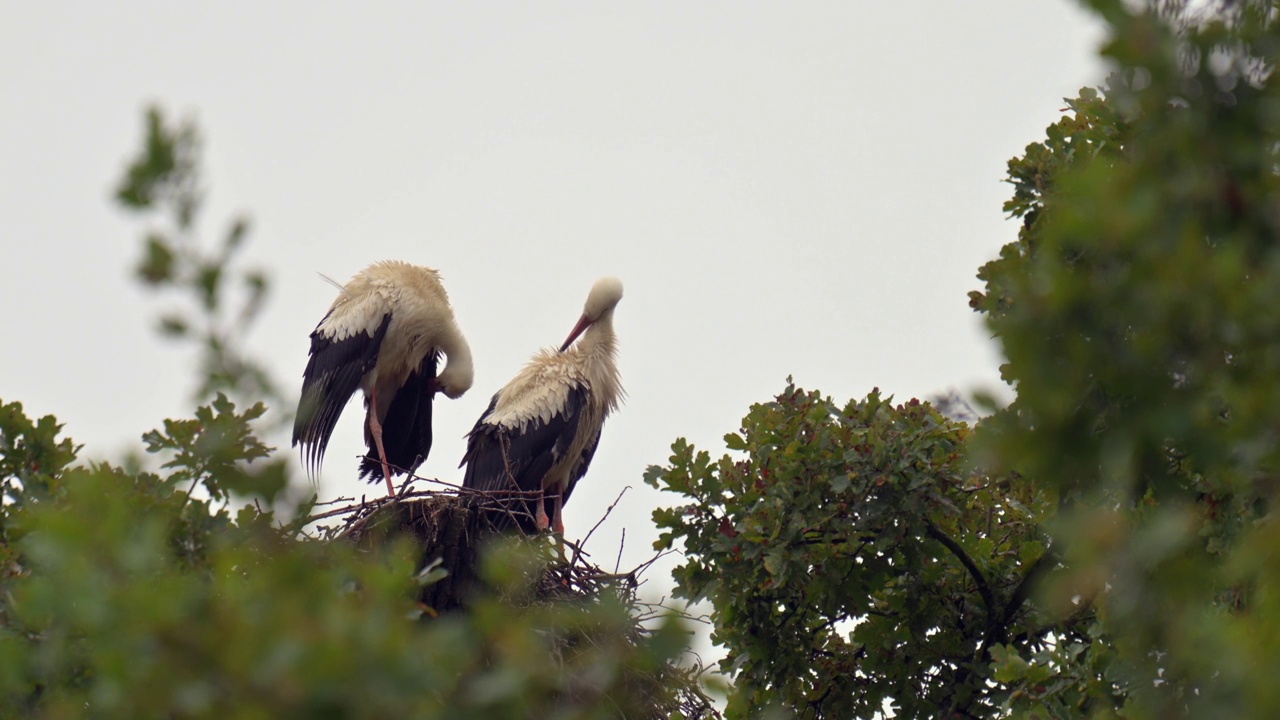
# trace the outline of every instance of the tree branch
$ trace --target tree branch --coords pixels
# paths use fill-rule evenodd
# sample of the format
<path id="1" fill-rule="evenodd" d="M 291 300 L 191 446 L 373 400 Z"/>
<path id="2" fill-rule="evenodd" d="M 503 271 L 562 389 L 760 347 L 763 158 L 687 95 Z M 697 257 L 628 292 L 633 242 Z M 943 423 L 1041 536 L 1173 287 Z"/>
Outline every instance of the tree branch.
<path id="1" fill-rule="evenodd" d="M 1000 624 L 1007 627 L 1017 612 L 1030 596 L 1036 582 L 1046 573 L 1059 564 L 1059 559 L 1055 548 L 1051 543 L 1045 551 L 1031 566 L 1015 588 L 1001 615 Z"/>
<path id="2" fill-rule="evenodd" d="M 976 655 L 976 663 L 984 663 L 988 661 L 991 646 L 1005 639 L 1010 624 L 1017 613 L 1029 598 L 1035 585 L 1042 576 L 1061 563 L 1054 546 L 1050 545 L 1041 556 L 1029 568 L 1013 591 L 998 618 L 995 615 L 994 595 L 974 563 L 955 542 L 930 522 L 929 534 L 950 549 L 977 579 L 982 578 L 979 582 L 979 590 L 988 606 L 988 623 Z M 957 674 L 957 685 L 966 684 L 973 673 L 973 666 L 964 666 Z M 951 711 L 960 711 L 958 701 L 953 703 Z"/>
<path id="3" fill-rule="evenodd" d="M 931 521 L 926 519 L 927 535 L 941 543 L 961 562 L 973 578 L 983 599 L 986 610 L 986 627 L 977 658 L 985 656 L 988 640 L 997 634 L 999 625 L 995 595 L 981 570 L 958 542 L 945 533 Z M 960 694 L 955 694 L 947 715 L 961 714 L 968 716 L 967 707 L 979 693 L 973 692 L 964 708 L 959 707 Z M 960 666 L 956 675 L 956 686 L 962 686 L 968 683 L 973 674 L 972 664 L 967 663 Z"/>
<path id="4" fill-rule="evenodd" d="M 997 614 L 997 605 L 994 593 L 981 570 L 967 553 L 962 546 L 938 527 L 930 520 L 926 520 L 927 535 L 944 545 L 965 567 L 974 580 L 986 607 L 987 623 L 987 636 L 991 635 L 998 622 Z"/>

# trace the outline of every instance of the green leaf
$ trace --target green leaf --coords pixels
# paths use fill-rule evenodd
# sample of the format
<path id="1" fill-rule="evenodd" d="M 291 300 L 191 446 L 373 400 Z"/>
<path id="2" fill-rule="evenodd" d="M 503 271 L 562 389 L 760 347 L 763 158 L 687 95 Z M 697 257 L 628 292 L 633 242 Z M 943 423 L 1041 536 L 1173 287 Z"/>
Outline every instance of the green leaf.
<path id="1" fill-rule="evenodd" d="M 242 245 L 250 226 L 248 219 L 243 217 L 238 217 L 233 222 L 227 233 L 224 243 L 224 252 L 230 253 L 235 251 Z"/>
<path id="2" fill-rule="evenodd" d="M 190 330 L 190 326 L 185 318 L 176 314 L 162 316 L 160 319 L 160 330 L 163 335 L 174 337 L 181 337 L 186 335 Z"/>
<path id="3" fill-rule="evenodd" d="M 146 239 L 144 256 L 136 269 L 137 276 L 147 285 L 158 285 L 174 280 L 175 254 L 168 239 L 162 235 L 155 233 L 150 233 Z"/>
<path id="4" fill-rule="evenodd" d="M 1045 551 L 1045 546 L 1039 541 L 1035 540 L 1031 540 L 1021 544 L 1019 548 L 1019 554 L 1020 560 L 1023 565 L 1029 566 L 1041 557 Z"/>
<path id="5" fill-rule="evenodd" d="M 1014 649 L 1007 646 L 993 646 L 991 651 L 994 679 L 998 682 L 1009 684 L 1026 679 L 1030 665 Z"/>
<path id="6" fill-rule="evenodd" d="M 223 270 L 223 265 L 210 263 L 199 268 L 197 281 L 201 294 L 201 300 L 206 310 L 213 310 L 219 306 L 220 289 Z"/>

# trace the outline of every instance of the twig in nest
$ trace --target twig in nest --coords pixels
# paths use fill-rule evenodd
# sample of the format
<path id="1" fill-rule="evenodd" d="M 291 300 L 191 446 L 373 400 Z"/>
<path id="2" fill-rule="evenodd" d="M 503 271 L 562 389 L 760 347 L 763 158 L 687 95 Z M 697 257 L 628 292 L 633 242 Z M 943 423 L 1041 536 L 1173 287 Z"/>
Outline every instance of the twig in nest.
<path id="1" fill-rule="evenodd" d="M 623 487 L 613 502 L 607 507 L 605 512 L 582 540 L 581 544 L 585 545 L 595 531 L 610 515 L 612 511 L 620 501 L 623 496 L 632 486 L 628 485 Z"/>
<path id="2" fill-rule="evenodd" d="M 414 480 L 421 481 L 427 483 L 439 485 L 456 490 L 470 492 L 473 491 L 460 485 L 441 480 L 437 478 L 427 478 L 415 475 L 411 477 Z"/>
<path id="3" fill-rule="evenodd" d="M 313 507 L 323 507 L 337 504 L 343 502 L 350 503 L 355 501 L 355 497 L 348 497 L 340 496 L 332 500 L 323 502 L 318 502 L 314 503 Z"/>

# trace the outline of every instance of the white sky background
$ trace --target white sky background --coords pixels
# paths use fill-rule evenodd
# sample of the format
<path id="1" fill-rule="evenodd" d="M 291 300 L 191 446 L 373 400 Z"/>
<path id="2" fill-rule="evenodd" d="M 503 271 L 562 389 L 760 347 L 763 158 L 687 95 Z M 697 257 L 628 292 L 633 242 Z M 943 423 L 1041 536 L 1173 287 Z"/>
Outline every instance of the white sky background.
<path id="1" fill-rule="evenodd" d="M 1099 25 L 1067 0 L 979 0 L 972 2 L 647 3 L 332 3 L 0 2 L 0 399 L 24 401 L 29 414 L 55 413 L 91 457 L 117 457 L 164 418 L 190 416 L 194 356 L 157 338 L 152 328 L 158 302 L 130 279 L 144 226 L 113 207 L 109 192 L 142 139 L 142 109 L 150 101 L 197 120 L 206 139 L 204 237 L 220 240 L 234 212 L 248 211 L 254 223 L 246 254 L 271 270 L 274 294 L 250 347 L 297 393 L 311 331 L 335 295 L 317 271 L 343 281 L 373 260 L 393 258 L 440 268 L 477 362 L 476 386 L 459 401 L 437 400 L 434 449 L 419 474 L 457 482 L 464 432 L 535 349 L 564 340 L 596 276 L 618 274 L 627 290 L 615 316 L 628 403 L 608 423 L 594 464 L 565 513 L 570 537 L 585 535 L 624 484 L 633 488 L 587 548 L 610 567 L 625 526 L 624 568 L 651 555 L 653 507 L 680 502 L 641 483 L 645 466 L 665 461 L 678 435 L 718 454 L 750 404 L 771 399 L 789 375 L 842 401 L 878 387 L 902 401 L 943 391 L 999 388 L 998 354 L 966 300 L 979 266 L 1015 237 L 1018 225 L 1003 216 L 1005 163 L 1061 115 L 1062 98 L 1102 79 Z M 354 400 L 336 431 L 323 472 L 322 496 L 365 492 L 354 480 L 362 413 Z M 670 588 L 665 570 L 649 576 L 652 595 Z"/>

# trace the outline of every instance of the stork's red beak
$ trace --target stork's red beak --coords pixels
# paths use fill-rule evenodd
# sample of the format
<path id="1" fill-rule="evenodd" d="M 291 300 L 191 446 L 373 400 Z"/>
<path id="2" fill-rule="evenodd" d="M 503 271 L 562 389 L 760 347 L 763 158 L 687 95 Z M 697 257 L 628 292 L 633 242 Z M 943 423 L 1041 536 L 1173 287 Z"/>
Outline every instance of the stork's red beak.
<path id="1" fill-rule="evenodd" d="M 580 319 L 560 348 L 561 352 L 567 350 L 574 340 L 594 322 L 585 313 Z"/>

